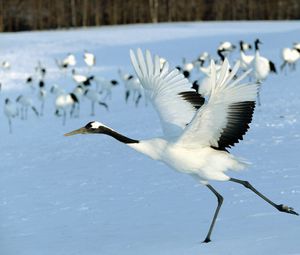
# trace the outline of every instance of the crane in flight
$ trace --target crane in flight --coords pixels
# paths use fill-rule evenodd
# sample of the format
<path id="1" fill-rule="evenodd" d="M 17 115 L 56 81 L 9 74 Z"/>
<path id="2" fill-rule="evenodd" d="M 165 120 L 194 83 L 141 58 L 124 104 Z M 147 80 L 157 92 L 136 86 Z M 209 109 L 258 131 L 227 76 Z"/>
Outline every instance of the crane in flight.
<path id="1" fill-rule="evenodd" d="M 298 215 L 292 208 L 282 204 L 275 203 L 255 189 L 248 181 L 232 178 L 227 174 L 227 170 L 242 170 L 247 164 L 230 153 L 228 149 L 241 140 L 248 129 L 253 115 L 259 85 L 255 83 L 240 83 L 251 71 L 244 72 L 240 77 L 236 79 L 236 74 L 239 68 L 239 62 L 234 66 L 230 73 L 227 58 L 222 64 L 221 69 L 217 74 L 215 63 L 211 60 L 211 92 L 207 101 L 192 88 L 192 84 L 176 69 L 170 69 L 167 60 L 161 69 L 159 56 L 152 57 L 151 53 L 147 50 L 145 56 L 139 48 L 136 53 L 130 51 L 131 62 L 142 85 L 159 115 L 164 136 L 146 140 L 138 140 L 130 138 L 97 121 L 90 122 L 83 127 L 65 134 L 65 136 L 80 134 L 103 134 L 108 135 L 155 160 L 161 161 L 177 171 L 189 174 L 197 178 L 199 182 L 206 186 L 217 198 L 218 204 L 207 234 L 203 242 L 207 243 L 211 241 L 211 235 L 224 198 L 219 193 L 209 182 L 214 181 L 229 181 L 241 184 L 252 191 L 279 211 L 291 214 Z"/>

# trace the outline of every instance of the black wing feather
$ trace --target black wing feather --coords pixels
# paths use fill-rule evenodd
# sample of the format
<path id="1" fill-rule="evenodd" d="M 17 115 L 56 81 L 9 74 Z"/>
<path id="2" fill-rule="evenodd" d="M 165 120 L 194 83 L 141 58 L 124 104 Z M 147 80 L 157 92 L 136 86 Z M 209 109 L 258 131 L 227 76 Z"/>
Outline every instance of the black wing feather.
<path id="1" fill-rule="evenodd" d="M 181 92 L 177 95 L 179 95 L 185 100 L 192 104 L 197 111 L 203 104 L 204 104 L 205 100 L 202 96 L 195 91 L 184 91 L 186 92 Z"/>
<path id="2" fill-rule="evenodd" d="M 239 140 L 243 140 L 243 136 L 249 128 L 249 124 L 251 123 L 254 110 L 255 106 L 255 101 L 247 101 L 243 102 L 235 103 L 229 106 L 228 113 L 228 122 L 226 126 L 223 130 L 219 139 L 218 143 L 218 147 L 211 147 L 218 150 L 223 150 L 227 151 L 226 147 L 227 148 L 231 148 L 234 144 L 239 142 Z"/>

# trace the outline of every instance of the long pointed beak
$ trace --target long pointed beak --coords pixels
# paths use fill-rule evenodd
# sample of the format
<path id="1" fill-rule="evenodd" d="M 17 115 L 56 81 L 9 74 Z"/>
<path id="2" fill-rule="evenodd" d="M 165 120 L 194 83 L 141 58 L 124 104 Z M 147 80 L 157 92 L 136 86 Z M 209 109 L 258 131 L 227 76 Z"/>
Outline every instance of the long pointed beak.
<path id="1" fill-rule="evenodd" d="M 77 129 L 70 132 L 64 134 L 64 136 L 70 136 L 78 134 L 84 134 L 88 133 L 88 130 L 84 127 Z"/>

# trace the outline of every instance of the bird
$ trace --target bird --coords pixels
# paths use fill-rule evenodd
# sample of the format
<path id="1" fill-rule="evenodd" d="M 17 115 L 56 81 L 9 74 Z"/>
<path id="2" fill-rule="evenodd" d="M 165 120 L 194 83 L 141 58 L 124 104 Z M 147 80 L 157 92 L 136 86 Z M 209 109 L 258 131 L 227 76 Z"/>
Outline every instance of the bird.
<path id="1" fill-rule="evenodd" d="M 4 109 L 4 113 L 6 116 L 8 120 L 9 128 L 9 133 L 12 133 L 12 119 L 18 116 L 18 109 L 13 101 L 12 101 L 8 98 L 6 98 L 5 101 Z"/>
<path id="2" fill-rule="evenodd" d="M 111 99 L 112 95 L 112 88 L 118 85 L 119 83 L 118 81 L 114 79 L 110 80 L 103 77 L 95 77 L 95 81 L 97 88 L 102 95 L 103 93 L 103 100 L 106 100 L 107 98 Z"/>
<path id="3" fill-rule="evenodd" d="M 96 63 L 96 59 L 94 54 L 90 52 L 86 51 L 84 53 L 84 61 L 89 68 L 92 68 Z"/>
<path id="4" fill-rule="evenodd" d="M 94 77 L 93 75 L 87 76 L 81 74 L 77 74 L 74 68 L 72 71 L 72 77 L 75 82 L 79 85 L 81 84 L 85 86 L 89 86 L 91 85 L 91 81 L 95 78 Z"/>
<path id="5" fill-rule="evenodd" d="M 8 70 L 12 67 L 11 66 L 10 62 L 5 60 L 5 61 L 2 62 L 2 67 L 4 70 Z"/>
<path id="6" fill-rule="evenodd" d="M 262 43 L 259 39 L 256 39 L 254 43 L 255 47 L 255 56 L 253 61 L 252 62 L 252 66 L 254 70 L 253 74 L 254 76 L 254 78 L 258 84 L 261 84 L 268 76 L 271 72 L 273 73 L 277 73 L 275 65 L 273 62 L 266 58 L 261 56 L 259 50 L 259 44 L 263 44 Z M 258 105 L 261 105 L 260 95 L 260 91 L 258 91 L 257 96 Z"/>
<path id="7" fill-rule="evenodd" d="M 133 75 L 127 73 L 123 73 L 121 69 L 118 69 L 118 73 L 125 86 L 125 102 L 127 103 L 130 96 L 131 94 L 136 106 L 137 107 L 142 96 L 144 92 L 141 84 L 138 78 L 133 76 Z M 161 64 L 161 59 L 160 62 L 160 67 L 162 67 Z M 145 98 L 145 99 L 147 103 L 147 98 Z"/>
<path id="8" fill-rule="evenodd" d="M 283 61 L 283 62 L 280 67 L 280 68 L 282 72 L 285 67 L 287 64 L 290 68 L 290 70 L 295 70 L 296 68 L 296 62 L 299 60 L 300 56 L 300 49 L 294 48 L 283 48 L 281 54 Z"/>
<path id="9" fill-rule="evenodd" d="M 226 52 L 231 52 L 237 47 L 230 42 L 228 41 L 224 41 L 226 42 L 221 42 L 219 46 L 218 45 L 218 50 L 220 50 Z"/>
<path id="10" fill-rule="evenodd" d="M 91 101 L 91 116 L 94 116 L 95 114 L 95 105 L 96 103 L 102 106 L 107 110 L 108 110 L 108 105 L 104 102 L 102 101 L 102 97 L 100 93 L 97 90 L 89 88 L 85 90 L 84 95 L 85 96 Z"/>
<path id="11" fill-rule="evenodd" d="M 36 73 L 37 71 L 37 75 L 39 75 L 41 79 L 44 79 L 47 72 L 46 68 L 42 65 L 40 61 L 38 61 L 38 64 L 35 68 Z"/>
<path id="12" fill-rule="evenodd" d="M 39 113 L 33 104 L 33 102 L 31 98 L 27 96 L 23 95 L 19 95 L 16 99 L 16 102 L 20 104 L 21 110 L 21 119 L 22 119 L 26 120 L 28 116 L 28 109 L 30 109 L 34 112 L 36 116 L 39 116 Z"/>
<path id="13" fill-rule="evenodd" d="M 44 107 L 47 96 L 47 92 L 45 88 L 45 83 L 42 79 L 41 81 L 40 79 L 39 84 L 38 98 L 41 103 L 40 110 L 40 115 L 43 116 L 44 111 Z"/>
<path id="14" fill-rule="evenodd" d="M 256 39 L 254 43 L 255 47 L 255 56 L 253 62 L 254 71 L 254 75 L 256 79 L 257 82 L 261 82 L 265 80 L 269 74 L 270 72 L 277 73 L 276 68 L 274 63 L 266 58 L 261 56 L 259 50 L 259 44 L 263 44 L 262 43 L 259 39 Z"/>
<path id="15" fill-rule="evenodd" d="M 57 96 L 61 95 L 66 93 L 65 89 L 61 88 L 58 84 L 54 84 L 50 89 L 50 93 L 51 93 Z"/>
<path id="16" fill-rule="evenodd" d="M 30 76 L 26 78 L 26 84 L 30 86 L 31 90 L 34 91 L 35 89 L 34 83 L 34 79 L 33 76 Z"/>
<path id="17" fill-rule="evenodd" d="M 75 94 L 73 93 L 62 93 L 64 94 L 60 94 L 56 97 L 55 104 L 55 115 L 59 117 L 62 115 L 62 123 L 64 125 L 66 124 L 67 110 L 71 109 L 70 110 L 70 116 L 73 117 L 76 106 L 79 102 L 79 101 Z M 62 114 L 61 113 L 62 110 Z"/>
<path id="18" fill-rule="evenodd" d="M 245 51 L 251 49 L 251 45 L 248 44 L 243 41 L 241 41 L 239 42 L 240 48 L 240 55 L 241 69 L 245 70 L 244 71 L 249 69 L 254 58 L 254 56 L 252 55 L 247 55 L 246 56 Z"/>
<path id="19" fill-rule="evenodd" d="M 56 64 L 60 70 L 62 70 L 65 74 L 66 72 L 66 70 L 70 67 L 74 67 L 76 64 L 76 59 L 74 54 L 70 53 L 68 53 L 66 57 L 64 59 L 60 60 L 55 59 Z"/>
<path id="20" fill-rule="evenodd" d="M 221 194 L 211 185 L 210 181 L 229 181 L 240 184 L 249 189 L 280 211 L 297 215 L 293 208 L 280 204 L 276 204 L 256 190 L 249 182 L 231 177 L 227 174 L 227 170 L 241 170 L 248 164 L 232 154 L 227 150 L 240 141 L 248 130 L 254 110 L 258 84 L 254 83 L 240 83 L 250 72 L 243 73 L 238 79 L 232 80 L 239 67 L 239 62 L 233 67 L 232 72 L 228 73 L 229 65 L 226 58 L 222 64 L 221 71 L 217 78 L 214 60 L 211 61 L 211 75 L 212 83 L 210 96 L 207 101 L 192 88 L 192 84 L 176 69 L 170 69 L 167 61 L 161 70 L 158 55 L 153 56 L 148 49 L 144 55 L 141 49 L 137 49 L 136 53 L 130 49 L 131 62 L 140 81 L 145 90 L 150 94 L 150 98 L 161 120 L 163 135 L 152 139 L 140 140 L 130 138 L 118 132 L 106 125 L 98 121 L 92 121 L 81 127 L 65 134 L 66 137 L 78 134 L 103 134 L 108 135 L 131 148 L 156 160 L 161 161 L 170 167 L 180 172 L 189 174 L 206 187 L 217 197 L 218 204 L 207 234 L 203 242 L 207 243 L 211 241 L 211 235 L 220 209 L 223 201 Z"/>
<path id="21" fill-rule="evenodd" d="M 79 117 L 80 113 L 80 106 L 82 97 L 83 97 L 86 90 L 86 88 L 82 85 L 78 85 L 73 89 L 72 93 L 76 96 L 78 102 L 75 104 L 75 108 L 73 114 L 74 117 Z"/>
<path id="22" fill-rule="evenodd" d="M 68 67 L 71 66 L 75 66 L 76 64 L 76 59 L 74 54 L 70 53 L 68 53 L 66 57 L 62 60 L 62 64 Z"/>

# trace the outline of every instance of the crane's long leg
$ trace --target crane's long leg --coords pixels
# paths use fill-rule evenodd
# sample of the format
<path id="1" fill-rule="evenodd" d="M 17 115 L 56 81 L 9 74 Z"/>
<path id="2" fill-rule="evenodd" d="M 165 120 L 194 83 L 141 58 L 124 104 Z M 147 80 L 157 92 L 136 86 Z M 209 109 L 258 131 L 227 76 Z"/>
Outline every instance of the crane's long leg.
<path id="1" fill-rule="evenodd" d="M 203 242 L 203 243 L 207 243 L 211 241 L 210 237 L 214 227 L 219 211 L 223 202 L 223 197 L 209 184 L 205 185 L 216 195 L 218 202 L 218 204 L 214 214 L 213 219 L 210 226 L 209 230 L 205 239 Z"/>
<path id="2" fill-rule="evenodd" d="M 258 191 L 247 181 L 237 179 L 233 178 L 228 179 L 233 182 L 235 182 L 241 184 L 245 187 L 251 190 L 252 191 L 268 203 L 278 210 L 282 212 L 288 213 L 296 215 L 300 215 L 296 212 L 295 212 L 293 208 L 282 204 L 277 204 L 272 201 Z"/>

